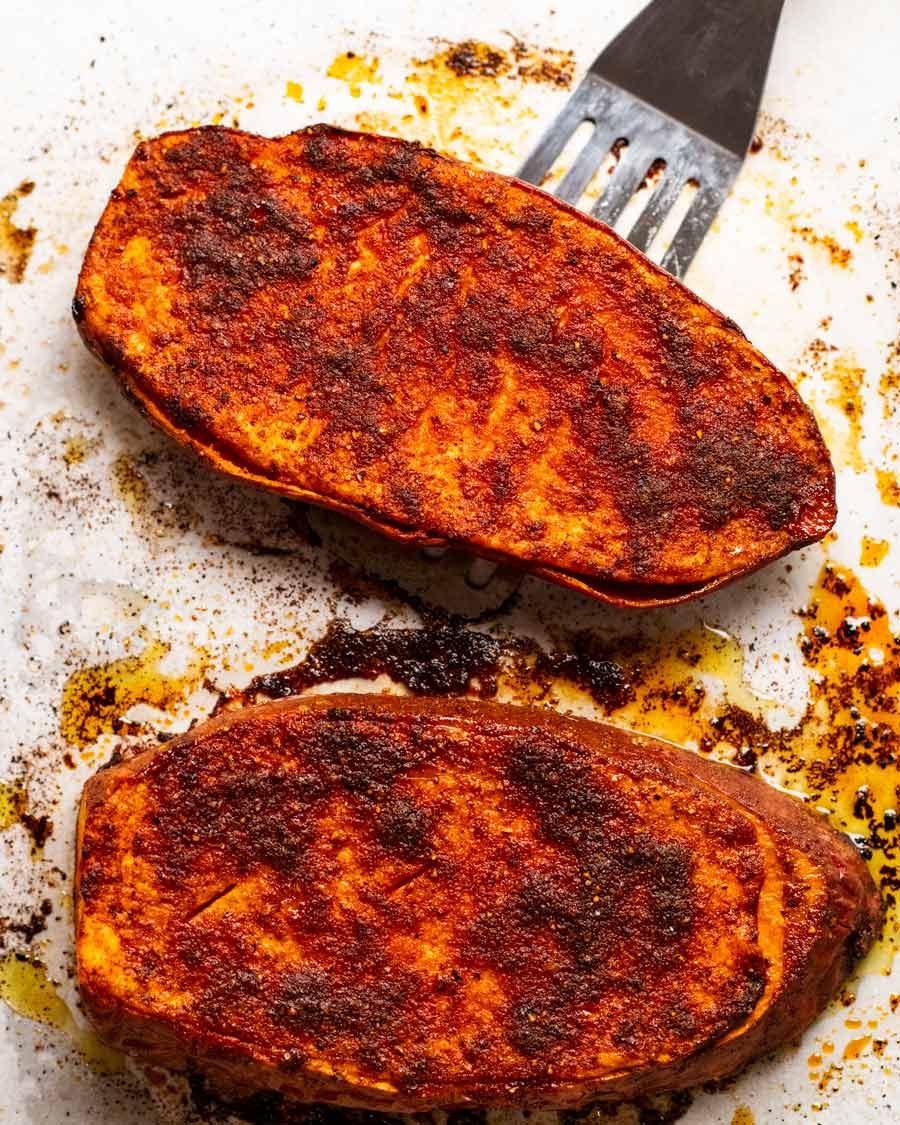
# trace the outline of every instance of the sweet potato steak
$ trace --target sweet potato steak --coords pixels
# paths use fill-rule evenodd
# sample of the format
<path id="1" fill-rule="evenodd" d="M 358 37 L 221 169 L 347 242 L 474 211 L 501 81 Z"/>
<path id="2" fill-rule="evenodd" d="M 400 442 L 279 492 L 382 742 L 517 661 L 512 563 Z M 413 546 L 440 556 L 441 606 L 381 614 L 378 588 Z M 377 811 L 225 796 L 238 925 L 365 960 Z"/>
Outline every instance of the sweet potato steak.
<path id="1" fill-rule="evenodd" d="M 405 141 L 317 126 L 276 140 L 216 127 L 169 133 L 139 145 L 97 226 L 83 265 L 72 309 L 85 339 L 154 421 L 224 472 L 283 494 L 339 510 L 390 536 L 416 543 L 454 543 L 618 605 L 659 605 L 694 597 L 825 534 L 835 519 L 833 468 L 814 419 L 791 385 L 745 338 L 739 329 L 600 223 L 529 185 L 456 162 Z"/>
<path id="2" fill-rule="evenodd" d="M 101 771 L 86 786 L 80 816 L 77 885 L 77 962 L 86 1010 L 105 1039 L 161 1065 L 197 1068 L 234 1093 L 273 1088 L 295 1098 L 398 1111 L 457 1106 L 567 1106 L 684 1086 L 727 1075 L 805 1028 L 872 940 L 880 918 L 879 896 L 855 848 L 799 802 L 739 772 L 654 740 L 553 713 L 477 702 L 337 695 L 287 700 L 225 714 L 177 739 Z"/>

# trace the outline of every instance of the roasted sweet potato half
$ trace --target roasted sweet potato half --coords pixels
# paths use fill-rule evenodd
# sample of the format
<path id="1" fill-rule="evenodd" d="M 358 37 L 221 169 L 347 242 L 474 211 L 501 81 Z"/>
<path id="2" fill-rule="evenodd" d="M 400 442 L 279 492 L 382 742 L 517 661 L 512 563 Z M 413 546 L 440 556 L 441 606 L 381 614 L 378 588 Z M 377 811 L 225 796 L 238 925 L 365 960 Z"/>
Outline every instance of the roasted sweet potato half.
<path id="1" fill-rule="evenodd" d="M 752 778 L 660 742 L 547 712 L 471 702 L 337 695 L 287 700 L 226 714 L 182 737 L 98 773 L 85 788 L 78 832 L 77 963 L 85 1007 L 104 1039 L 160 1065 L 197 1068 L 234 1093 L 273 1088 L 297 1099 L 401 1111 L 458 1106 L 567 1106 L 664 1090 L 728 1075 L 805 1028 L 872 940 L 880 919 L 879 895 L 853 846 L 801 803 Z"/>
<path id="2" fill-rule="evenodd" d="M 73 308 L 84 338 L 154 421 L 229 475 L 342 512 L 399 540 L 455 544 L 619 605 L 667 604 L 698 595 L 827 533 L 835 518 L 833 468 L 814 419 L 790 384 L 735 327 L 602 224 L 526 184 L 465 165 L 404 141 L 318 126 L 274 140 L 217 127 L 170 133 L 138 146 L 98 225 L 83 264 Z"/>

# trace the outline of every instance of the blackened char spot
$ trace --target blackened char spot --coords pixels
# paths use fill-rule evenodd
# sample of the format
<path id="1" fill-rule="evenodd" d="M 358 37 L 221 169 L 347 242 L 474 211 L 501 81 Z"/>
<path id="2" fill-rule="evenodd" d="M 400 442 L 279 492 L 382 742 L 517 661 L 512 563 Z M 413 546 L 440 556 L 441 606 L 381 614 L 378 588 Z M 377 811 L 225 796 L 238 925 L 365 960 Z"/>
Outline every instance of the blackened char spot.
<path id="1" fill-rule="evenodd" d="M 712 431 L 704 434 L 695 447 L 690 468 L 696 494 L 702 505 L 699 515 L 700 527 L 717 531 L 738 516 L 761 514 L 773 530 L 780 530 L 798 518 L 803 505 L 804 491 L 809 481 L 809 468 L 792 450 L 780 449 L 773 442 L 761 440 L 761 436 L 736 429 L 731 432 Z"/>
<path id="2" fill-rule="evenodd" d="M 697 921 L 692 854 L 686 846 L 670 838 L 659 840 L 643 826 L 637 811 L 617 786 L 604 786 L 594 771 L 594 765 L 579 747 L 542 732 L 533 732 L 511 745 L 505 768 L 505 778 L 558 857 L 526 872 L 514 891 L 475 917 L 466 934 L 466 954 L 473 961 L 505 975 L 508 999 L 505 1025 L 510 1044 L 527 1057 L 574 1038 L 578 1034 L 583 1007 L 602 1003 L 606 992 L 620 993 L 651 974 L 666 975 L 676 970 L 686 941 L 693 934 Z"/>
<path id="3" fill-rule="evenodd" d="M 627 529 L 623 549 L 623 564 L 638 578 L 654 564 L 659 550 L 678 517 L 679 484 L 674 473 L 646 442 L 635 436 L 633 427 L 636 416 L 635 391 L 630 384 L 595 382 L 588 400 L 582 390 L 583 408 L 573 413 L 573 422 L 578 439 L 563 461 L 572 480 L 577 483 L 579 499 L 588 510 L 595 504 L 597 495 L 613 494 L 620 515 Z M 586 458 L 584 450 L 590 450 L 593 455 Z"/>
<path id="4" fill-rule="evenodd" d="M 216 171 L 209 165 L 217 147 L 197 146 L 193 140 L 170 150 L 165 159 L 177 165 L 177 171 L 160 173 L 174 182 L 160 187 L 162 194 L 171 194 L 179 188 L 178 178 L 192 179 L 200 175 L 205 194 L 185 202 L 175 222 L 179 237 L 175 243 L 191 302 L 204 313 L 233 314 L 240 311 L 256 291 L 283 281 L 304 281 L 315 268 L 319 261 L 311 239 L 312 225 L 301 213 L 282 205 L 268 176 L 259 168 L 240 158 L 228 145 Z"/>
<path id="5" fill-rule="evenodd" d="M 325 126 L 316 126 L 305 131 L 304 159 L 313 168 L 334 174 L 347 174 L 354 170 L 355 161 L 345 139 L 340 133 Z"/>
<path id="6" fill-rule="evenodd" d="M 319 726 L 305 747 L 307 758 L 331 784 L 339 784 L 357 796 L 381 797 L 398 775 L 408 768 L 413 760 L 404 745 L 390 738 L 388 733 L 373 724 L 339 722 L 335 724 Z"/>
<path id="7" fill-rule="evenodd" d="M 375 826 L 376 835 L 380 843 L 408 859 L 421 859 L 429 853 L 432 840 L 433 817 L 430 812 L 407 797 L 391 792 L 380 804 Z"/>
<path id="8" fill-rule="evenodd" d="M 591 782 L 591 761 L 581 748 L 542 733 L 536 733 L 529 738 L 519 740 L 510 748 L 506 770 L 508 778 L 539 811 L 544 827 L 555 841 L 570 842 L 572 831 L 578 831 L 577 824 L 582 822 L 586 830 L 592 820 L 600 821 L 623 812 L 622 797 L 611 791 L 605 792 Z"/>
<path id="9" fill-rule="evenodd" d="M 681 395 L 689 395 L 701 385 L 721 377 L 722 371 L 709 342 L 705 342 L 703 347 L 698 347 L 690 332 L 686 331 L 678 319 L 665 313 L 660 313 L 657 325 L 659 344 L 667 376 L 678 384 Z"/>
<path id="10" fill-rule="evenodd" d="M 392 966 L 389 974 L 381 978 L 337 979 L 323 968 L 311 966 L 301 970 L 284 974 L 277 983 L 271 1010 L 273 1022 L 311 1036 L 318 1043 L 329 1044 L 339 1037 L 351 1035 L 375 1045 L 390 1036 L 390 1029 L 400 1016 L 417 983 L 415 975 Z"/>
<path id="11" fill-rule="evenodd" d="M 207 1028 L 221 1030 L 223 1024 L 233 1012 L 235 999 L 239 997 L 242 1005 L 251 1009 L 260 1007 L 264 991 L 260 975 L 252 968 L 242 967 L 227 960 L 203 958 L 206 983 L 195 1003 L 194 1008 L 200 1023 Z"/>
<path id="12" fill-rule="evenodd" d="M 558 1010 L 548 1010 L 539 1003 L 532 1001 L 526 1001 L 513 1006 L 509 1014 L 510 1021 L 509 1042 L 525 1056 L 532 1058 L 546 1053 L 556 1047 L 571 1034 L 571 1029 Z"/>
<path id="13" fill-rule="evenodd" d="M 330 790 L 329 780 L 312 769 L 268 768 L 252 761 L 241 763 L 224 759 L 212 775 L 205 776 L 192 760 L 189 748 L 178 748 L 158 757 L 150 774 L 159 802 L 167 808 L 166 822 L 157 829 L 142 828 L 134 839 L 135 852 L 148 858 L 165 884 L 176 885 L 194 870 L 202 855 L 217 855 L 218 875 L 223 879 L 241 876 L 260 863 L 277 871 L 300 872 L 307 847 L 316 829 L 309 812 Z M 214 754 L 217 743 L 211 739 Z M 290 752 L 290 737 L 285 748 Z"/>
<path id="14" fill-rule="evenodd" d="M 211 419 L 204 407 L 197 402 L 187 401 L 180 397 L 173 395 L 168 397 L 163 401 L 162 406 L 167 416 L 176 427 L 187 432 L 197 432 L 207 427 Z"/>

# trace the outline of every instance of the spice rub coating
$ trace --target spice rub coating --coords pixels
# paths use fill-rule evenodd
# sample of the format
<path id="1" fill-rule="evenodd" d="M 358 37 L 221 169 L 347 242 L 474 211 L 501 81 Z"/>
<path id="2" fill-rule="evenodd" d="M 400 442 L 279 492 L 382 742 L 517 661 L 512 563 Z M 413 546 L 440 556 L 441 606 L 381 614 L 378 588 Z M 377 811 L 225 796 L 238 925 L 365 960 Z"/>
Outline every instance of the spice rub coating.
<path id="1" fill-rule="evenodd" d="M 799 802 L 739 772 L 619 729 L 538 711 L 471 701 L 337 695 L 290 699 L 225 714 L 178 739 L 99 772 L 86 786 L 79 820 L 76 963 L 85 1008 L 104 1039 L 161 1065 L 198 1068 L 232 1093 L 272 1088 L 299 1099 L 400 1111 L 456 1106 L 567 1106 L 684 1086 L 726 1075 L 800 1031 L 821 1008 L 878 929 L 881 903 L 865 867 L 851 845 Z"/>
<path id="2" fill-rule="evenodd" d="M 139 145 L 97 226 L 82 268 L 73 307 L 84 338 L 155 421 L 227 473 L 294 497 L 340 510 L 396 538 L 422 543 L 454 543 L 618 604 L 660 604 L 695 596 L 827 533 L 835 517 L 833 468 L 813 417 L 788 381 L 748 342 L 738 328 L 600 223 L 529 185 L 462 164 L 405 141 L 317 126 L 275 140 L 217 127 L 170 133 Z"/>

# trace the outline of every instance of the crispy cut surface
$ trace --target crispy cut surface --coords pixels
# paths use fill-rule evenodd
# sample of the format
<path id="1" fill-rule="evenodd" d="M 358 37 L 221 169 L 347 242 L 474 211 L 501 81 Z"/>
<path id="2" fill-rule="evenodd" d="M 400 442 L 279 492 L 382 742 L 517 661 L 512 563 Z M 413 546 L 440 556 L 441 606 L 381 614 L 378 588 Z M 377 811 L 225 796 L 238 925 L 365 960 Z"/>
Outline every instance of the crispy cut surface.
<path id="1" fill-rule="evenodd" d="M 753 348 L 737 328 L 601 224 L 528 185 L 464 165 L 402 141 L 319 126 L 275 140 L 215 127 L 169 133 L 139 146 L 96 229 L 81 274 L 73 307 L 84 337 L 158 423 L 232 475 L 340 510 L 401 539 L 455 542 L 613 601 L 669 601 L 701 591 L 826 534 L 835 517 L 833 470 L 814 419 L 786 378 Z"/>
<path id="2" fill-rule="evenodd" d="M 77 943 L 79 981 L 88 1011 L 106 1038 L 166 1065 L 196 1065 L 242 1089 L 272 1087 L 296 1097 L 402 1110 L 444 1105 L 573 1104 L 719 1077 L 803 1027 L 827 999 L 849 963 L 871 940 L 880 904 L 864 866 L 848 842 L 785 795 L 668 746 L 596 724 L 498 705 L 348 695 L 289 700 L 226 716 L 160 748 L 101 772 L 86 786 L 79 829 Z"/>

